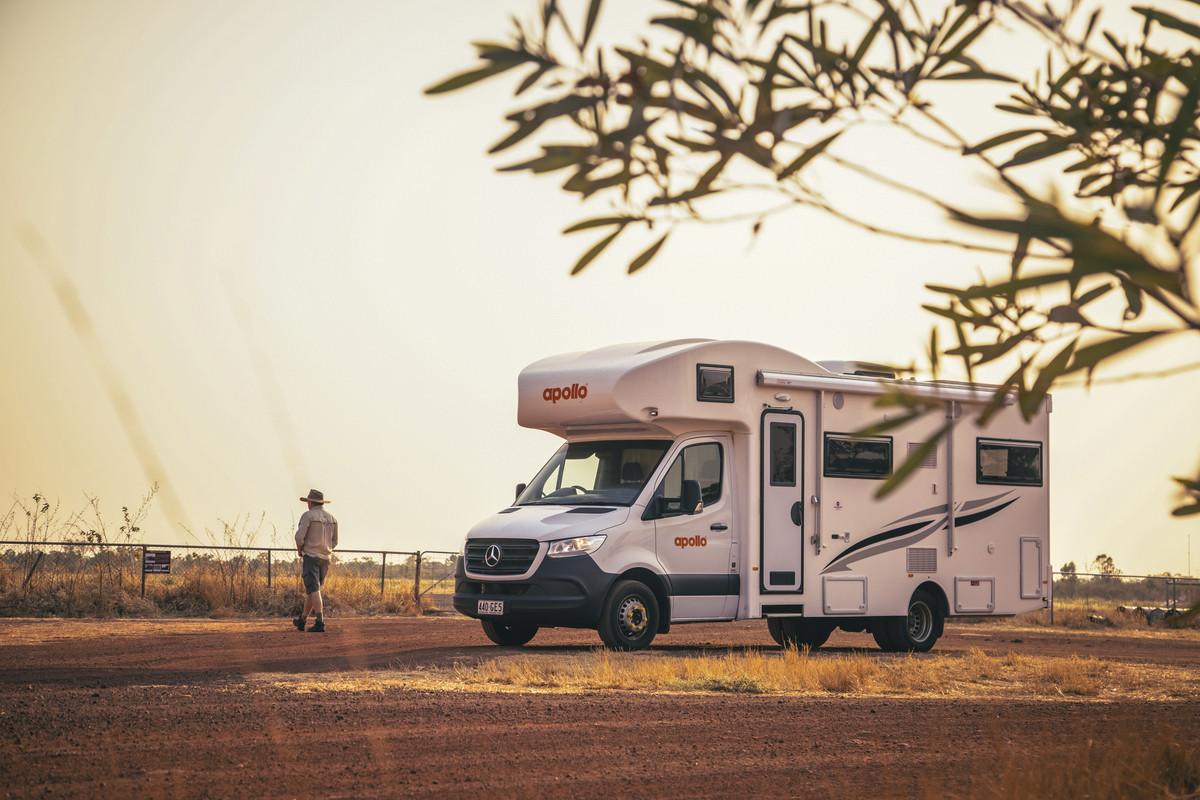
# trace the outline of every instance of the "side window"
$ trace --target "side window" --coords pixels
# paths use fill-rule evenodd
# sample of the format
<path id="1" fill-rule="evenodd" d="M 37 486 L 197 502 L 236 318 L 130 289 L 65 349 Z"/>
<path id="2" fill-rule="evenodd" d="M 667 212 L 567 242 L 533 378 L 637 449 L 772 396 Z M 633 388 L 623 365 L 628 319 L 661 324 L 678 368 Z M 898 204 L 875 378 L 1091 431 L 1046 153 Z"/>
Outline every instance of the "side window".
<path id="1" fill-rule="evenodd" d="M 869 479 L 884 479 L 892 472 L 892 455 L 893 443 L 891 437 L 857 437 L 847 434 L 826 433 L 824 443 L 824 476 Z"/>
<path id="2" fill-rule="evenodd" d="M 1039 486 L 1043 485 L 1042 472 L 1042 443 L 1036 442 L 977 439 L 977 483 L 1010 485 Z"/>
<path id="3" fill-rule="evenodd" d="M 697 364 L 697 400 L 704 402 L 734 403 L 734 368 L 729 366 Z"/>
<path id="4" fill-rule="evenodd" d="M 662 516 L 673 516 L 682 513 L 681 504 L 682 486 L 683 480 L 693 480 L 699 483 L 703 503 L 707 506 L 716 503 L 722 497 L 723 473 L 723 462 L 721 445 L 717 443 L 705 443 L 687 446 L 679 455 L 669 469 L 658 491 L 658 495 L 662 497 Z"/>

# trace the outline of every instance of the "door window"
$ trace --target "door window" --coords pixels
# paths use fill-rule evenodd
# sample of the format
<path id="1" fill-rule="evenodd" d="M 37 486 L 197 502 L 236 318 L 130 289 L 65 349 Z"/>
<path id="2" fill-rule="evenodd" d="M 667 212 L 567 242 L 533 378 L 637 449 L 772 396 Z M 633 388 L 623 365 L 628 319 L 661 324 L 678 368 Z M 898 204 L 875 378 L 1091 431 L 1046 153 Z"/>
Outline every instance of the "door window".
<path id="1" fill-rule="evenodd" d="M 657 493 L 662 499 L 660 507 L 664 516 L 674 516 L 682 513 L 681 503 L 682 483 L 685 479 L 699 482 L 702 501 L 706 507 L 719 501 L 722 495 L 723 470 L 722 447 L 716 442 L 691 445 L 684 448 L 669 469 Z"/>
<path id="2" fill-rule="evenodd" d="M 769 429 L 770 433 L 770 485 L 775 486 L 796 486 L 796 425 L 789 423 L 772 422 Z"/>

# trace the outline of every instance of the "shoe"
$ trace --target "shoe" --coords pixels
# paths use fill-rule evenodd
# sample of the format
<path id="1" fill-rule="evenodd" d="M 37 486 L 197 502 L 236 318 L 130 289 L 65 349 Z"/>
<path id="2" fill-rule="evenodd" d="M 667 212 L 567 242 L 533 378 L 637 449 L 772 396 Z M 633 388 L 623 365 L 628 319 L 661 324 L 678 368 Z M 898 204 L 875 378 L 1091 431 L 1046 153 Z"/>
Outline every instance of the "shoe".
<path id="1" fill-rule="evenodd" d="M 306 624 L 306 620 L 300 617 L 298 617 L 292 620 L 294 626 L 301 632 L 305 631 Z"/>
<path id="2" fill-rule="evenodd" d="M 309 630 L 308 632 L 325 632 L 325 628 L 322 620 L 318 619 Z"/>

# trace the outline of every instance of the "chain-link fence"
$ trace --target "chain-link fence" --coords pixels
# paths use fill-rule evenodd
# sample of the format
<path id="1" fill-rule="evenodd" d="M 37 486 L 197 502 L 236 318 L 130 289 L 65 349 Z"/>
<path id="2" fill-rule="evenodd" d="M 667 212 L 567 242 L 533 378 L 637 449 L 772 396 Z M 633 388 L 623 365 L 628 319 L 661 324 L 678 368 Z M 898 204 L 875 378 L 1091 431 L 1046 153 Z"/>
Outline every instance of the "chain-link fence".
<path id="1" fill-rule="evenodd" d="M 244 612 L 293 613 L 292 607 L 303 600 L 299 556 L 295 550 L 269 547 L 135 544 L 125 543 L 0 541 L 0 613 L 79 615 L 98 612 L 127 613 L 169 613 Z M 453 578 L 459 553 L 444 551 L 387 551 L 339 550 L 323 592 L 327 609 L 369 613 L 409 613 L 452 610 Z"/>
<path id="2" fill-rule="evenodd" d="M 1053 623 L 1055 605 L 1061 602 L 1078 604 L 1107 613 L 1141 614 L 1150 622 L 1158 622 L 1183 611 L 1200 601 L 1200 578 L 1165 575 L 1155 576 L 1091 573 L 1055 572 L 1051 608 L 1051 622 Z"/>

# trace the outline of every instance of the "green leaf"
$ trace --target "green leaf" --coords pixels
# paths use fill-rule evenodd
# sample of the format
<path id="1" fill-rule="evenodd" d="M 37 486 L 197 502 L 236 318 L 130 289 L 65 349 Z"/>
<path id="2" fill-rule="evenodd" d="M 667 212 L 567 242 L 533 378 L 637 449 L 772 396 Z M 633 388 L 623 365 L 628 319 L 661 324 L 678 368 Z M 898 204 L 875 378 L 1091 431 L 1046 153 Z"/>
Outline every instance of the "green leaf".
<path id="1" fill-rule="evenodd" d="M 885 497 L 893 491 L 917 469 L 936 448 L 938 444 L 949 432 L 953 426 L 954 421 L 948 421 L 930 439 L 922 443 L 920 447 L 913 451 L 908 456 L 879 487 L 873 495 L 877 498 Z"/>
<path id="2" fill-rule="evenodd" d="M 1002 165 L 1002 169 L 1027 164 L 1060 154 L 1068 150 L 1070 143 L 1063 139 L 1047 134 L 1045 139 L 1026 146 L 1016 153 L 1009 161 Z"/>
<path id="3" fill-rule="evenodd" d="M 667 28 L 675 31 L 686 38 L 693 40 L 711 50 L 713 45 L 712 38 L 712 27 L 695 19 L 676 17 L 659 17 L 651 20 L 651 24 Z"/>
<path id="4" fill-rule="evenodd" d="M 506 118 L 517 125 L 516 130 L 507 137 L 491 147 L 488 152 L 493 154 L 504 150 L 521 141 L 538 130 L 545 122 L 558 117 L 573 114 L 583 109 L 595 106 L 599 101 L 593 97 L 570 94 L 544 104 L 510 113 Z"/>
<path id="5" fill-rule="evenodd" d="M 1172 510 L 1171 515 L 1177 517 L 1181 517 L 1200 514 L 1200 500 L 1181 505 Z M 1193 608 L 1200 609 L 1200 601 Z"/>
<path id="6" fill-rule="evenodd" d="M 984 80 L 1008 83 L 1017 83 L 1016 79 L 1002 74 L 974 68 L 969 68 L 952 73 L 946 73 L 934 76 L 930 75 L 930 79 L 942 81 L 963 80 Z"/>
<path id="7" fill-rule="evenodd" d="M 839 131 L 814 144 L 779 173 L 776 180 L 781 181 L 794 175 L 831 145 L 833 141 L 839 137 L 843 131 Z"/>
<path id="8" fill-rule="evenodd" d="M 1081 308 L 1110 292 L 1114 287 L 1114 283 L 1106 283 L 1089 291 L 1082 295 L 1074 301 L 1076 307 Z"/>
<path id="9" fill-rule="evenodd" d="M 615 231 L 599 241 L 584 254 L 577 262 L 571 271 L 572 276 L 579 274 L 584 269 L 614 241 L 620 233 L 625 229 L 623 225 Z"/>
<path id="10" fill-rule="evenodd" d="M 670 234 L 668 233 L 660 237 L 656 242 L 630 262 L 628 269 L 628 274 L 633 274 L 648 264 L 659 252 Z"/>
<path id="11" fill-rule="evenodd" d="M 1123 333 L 1101 342 L 1083 347 L 1078 349 L 1065 373 L 1071 373 L 1084 370 L 1090 375 L 1099 364 L 1146 343 L 1169 332 L 1158 330 L 1130 333 Z"/>
<path id="12" fill-rule="evenodd" d="M 574 224 L 568 227 L 562 231 L 563 235 L 611 225 L 623 226 L 632 221 L 629 217 L 616 216 L 614 217 L 605 217 L 588 219 Z"/>
<path id="13" fill-rule="evenodd" d="M 1146 7 L 1135 7 L 1131 9 L 1148 20 L 1152 20 L 1167 28 L 1189 35 L 1193 38 L 1200 39 L 1200 26 L 1181 20 L 1162 11 Z"/>
<path id="14" fill-rule="evenodd" d="M 500 74 L 516 66 L 521 62 L 496 62 L 487 66 L 458 74 L 422 91 L 427 95 L 433 95 L 452 92 L 493 76 Z"/>
<path id="15" fill-rule="evenodd" d="M 966 148 L 963 152 L 968 155 L 979 153 L 1010 142 L 1033 135 L 1042 134 L 1046 131 L 1040 129 L 1022 129 L 1009 132 L 995 136 L 975 145 Z"/>
<path id="16" fill-rule="evenodd" d="M 581 51 L 586 48 L 594 31 L 595 26 L 601 9 L 602 0 L 591 0 L 588 7 L 584 30 L 582 40 L 580 46 Z"/>

